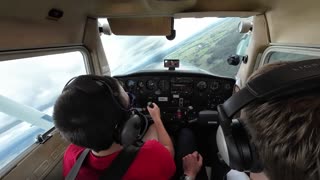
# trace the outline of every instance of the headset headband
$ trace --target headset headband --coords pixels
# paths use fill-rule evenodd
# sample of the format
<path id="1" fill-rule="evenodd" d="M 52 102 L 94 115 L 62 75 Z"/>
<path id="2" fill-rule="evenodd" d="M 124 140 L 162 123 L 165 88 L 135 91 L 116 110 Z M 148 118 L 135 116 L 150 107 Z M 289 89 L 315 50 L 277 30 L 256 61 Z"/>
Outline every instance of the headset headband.
<path id="1" fill-rule="evenodd" d="M 227 117 L 230 118 L 245 106 L 257 99 L 267 101 L 280 97 L 291 95 L 296 93 L 301 92 L 312 90 L 320 87 L 320 59 L 316 59 L 312 60 L 309 60 L 290 63 L 284 66 L 279 67 L 269 71 L 255 78 L 247 83 L 246 87 L 242 89 L 236 93 L 223 104 L 221 105 L 224 112 Z"/>
<path id="2" fill-rule="evenodd" d="M 97 77 L 85 75 L 81 76 L 75 77 L 68 81 L 64 88 L 62 92 L 63 92 L 69 89 L 76 89 L 81 91 L 87 94 L 103 93 L 110 92 L 111 94 L 112 99 L 115 103 L 118 108 L 119 109 L 123 111 L 128 112 L 130 111 L 130 109 L 123 107 L 120 103 L 115 97 L 119 96 L 119 93 L 113 91 L 111 87 L 107 84 L 103 78 L 106 78 L 104 77 Z M 133 101 L 134 97 L 131 96 L 133 95 L 129 95 L 130 99 L 130 106 Z"/>

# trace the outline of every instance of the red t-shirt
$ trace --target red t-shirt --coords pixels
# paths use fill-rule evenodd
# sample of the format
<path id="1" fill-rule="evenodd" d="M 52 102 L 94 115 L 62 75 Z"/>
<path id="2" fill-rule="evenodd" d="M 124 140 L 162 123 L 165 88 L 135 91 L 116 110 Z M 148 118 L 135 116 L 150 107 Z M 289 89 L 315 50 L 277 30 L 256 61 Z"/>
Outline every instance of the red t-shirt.
<path id="1" fill-rule="evenodd" d="M 175 171 L 175 164 L 171 154 L 165 147 L 155 140 L 151 140 L 146 142 L 141 148 L 138 153 L 135 159 L 122 179 L 127 180 L 168 180 L 174 175 Z M 120 151 L 114 153 L 104 157 L 98 157 L 90 152 L 83 163 L 79 172 L 76 179 L 79 180 L 89 180 L 99 179 L 100 176 L 104 171 L 111 163 L 119 153 Z M 63 168 L 63 176 L 66 177 L 78 158 L 84 150 L 85 148 L 81 147 L 71 144 L 67 149 L 64 155 Z"/>

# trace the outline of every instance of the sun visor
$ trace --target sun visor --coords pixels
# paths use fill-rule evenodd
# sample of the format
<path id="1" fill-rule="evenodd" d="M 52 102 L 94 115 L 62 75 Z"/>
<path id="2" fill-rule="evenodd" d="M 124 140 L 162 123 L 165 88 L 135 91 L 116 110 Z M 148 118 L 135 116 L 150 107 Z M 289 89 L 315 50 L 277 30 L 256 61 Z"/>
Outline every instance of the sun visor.
<path id="1" fill-rule="evenodd" d="M 134 35 L 149 36 L 153 35 L 154 36 L 166 36 L 171 34 L 171 22 L 172 18 L 170 17 L 149 17 L 145 18 L 108 18 L 108 20 L 112 33 L 116 35 Z"/>
<path id="2" fill-rule="evenodd" d="M 242 108 L 256 99 L 267 101 L 273 99 L 311 90 L 318 88 L 320 88 L 320 59 L 316 59 L 314 60 L 310 60 L 297 62 L 288 64 L 267 72 L 251 80 L 247 83 L 246 87 L 241 90 L 232 96 L 223 104 L 223 108 L 226 114 L 229 118 L 231 117 Z"/>

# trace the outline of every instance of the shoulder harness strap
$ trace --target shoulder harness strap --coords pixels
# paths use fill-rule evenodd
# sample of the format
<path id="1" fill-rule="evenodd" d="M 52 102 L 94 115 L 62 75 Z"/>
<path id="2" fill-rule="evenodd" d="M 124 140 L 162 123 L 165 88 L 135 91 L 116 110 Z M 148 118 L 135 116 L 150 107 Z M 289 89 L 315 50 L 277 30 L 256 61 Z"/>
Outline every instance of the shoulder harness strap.
<path id="1" fill-rule="evenodd" d="M 85 149 L 81 154 L 79 158 L 77 159 L 76 163 L 75 163 L 70 171 L 66 177 L 65 180 L 74 180 L 76 177 L 80 169 L 83 162 L 87 155 L 90 151 L 90 149 Z"/>

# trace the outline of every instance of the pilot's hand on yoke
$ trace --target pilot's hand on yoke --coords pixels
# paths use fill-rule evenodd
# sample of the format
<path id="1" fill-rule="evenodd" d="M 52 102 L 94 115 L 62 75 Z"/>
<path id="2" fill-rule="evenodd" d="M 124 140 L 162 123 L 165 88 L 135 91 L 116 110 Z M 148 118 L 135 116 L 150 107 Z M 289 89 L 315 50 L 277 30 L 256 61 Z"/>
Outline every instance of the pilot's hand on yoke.
<path id="1" fill-rule="evenodd" d="M 195 178 L 199 172 L 201 168 L 203 163 L 203 159 L 201 155 L 196 151 L 191 154 L 186 155 L 188 156 L 183 157 L 183 166 L 184 174 L 190 179 L 195 179 Z"/>
<path id="2" fill-rule="evenodd" d="M 161 121 L 160 108 L 154 103 L 152 103 L 152 106 L 154 107 L 147 106 L 148 112 L 149 110 L 150 115 L 153 120 L 153 121 L 157 122 L 155 121 Z"/>

